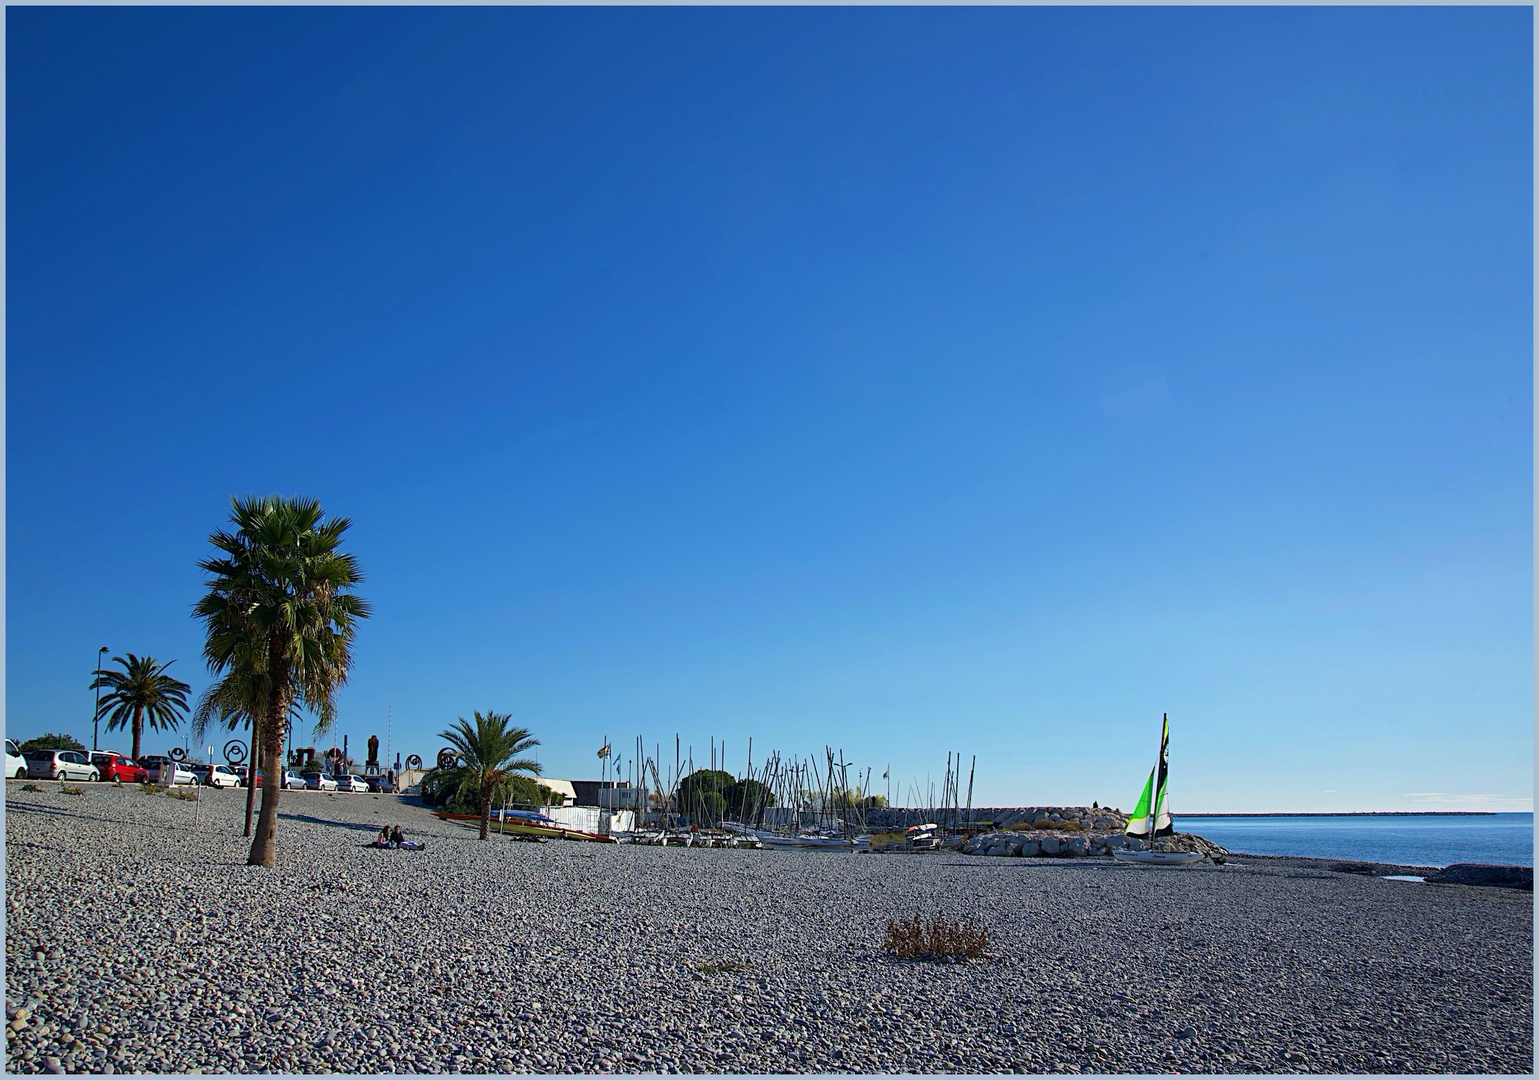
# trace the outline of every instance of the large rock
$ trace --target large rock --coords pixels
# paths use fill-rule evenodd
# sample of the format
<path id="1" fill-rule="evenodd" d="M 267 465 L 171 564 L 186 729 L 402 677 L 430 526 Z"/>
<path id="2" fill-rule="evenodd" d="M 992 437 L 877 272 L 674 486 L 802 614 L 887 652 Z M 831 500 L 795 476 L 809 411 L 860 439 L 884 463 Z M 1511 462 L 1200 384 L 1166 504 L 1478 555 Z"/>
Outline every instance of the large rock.
<path id="1" fill-rule="evenodd" d="M 1455 863 L 1426 877 L 1425 881 L 1429 883 L 1511 888 L 1529 891 L 1533 891 L 1533 867 L 1469 863 Z"/>
<path id="2" fill-rule="evenodd" d="M 1064 847 L 1065 853 L 1072 856 L 1083 856 L 1088 853 L 1089 845 L 1086 837 L 1082 836 L 1074 836 L 1067 839 Z"/>
<path id="3" fill-rule="evenodd" d="M 1041 852 L 1041 844 L 1037 838 L 1023 838 L 1021 848 L 1019 854 L 1024 857 L 1035 857 Z"/>
<path id="4" fill-rule="evenodd" d="M 1009 854 L 1008 845 L 1005 841 L 1001 840 L 996 842 L 987 849 L 986 854 L 990 856 L 1004 856 Z"/>
<path id="5" fill-rule="evenodd" d="M 1056 855 L 1059 853 L 1062 843 L 1059 837 L 1050 834 L 1042 837 L 1041 842 L 1041 850 L 1044 855 Z"/>

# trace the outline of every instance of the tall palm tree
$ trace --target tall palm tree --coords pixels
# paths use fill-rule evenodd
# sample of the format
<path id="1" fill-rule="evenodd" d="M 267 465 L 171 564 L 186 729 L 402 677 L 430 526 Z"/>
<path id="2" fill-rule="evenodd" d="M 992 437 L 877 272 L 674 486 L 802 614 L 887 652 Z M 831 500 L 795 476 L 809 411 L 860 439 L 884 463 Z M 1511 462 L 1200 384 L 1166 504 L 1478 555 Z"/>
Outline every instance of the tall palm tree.
<path id="1" fill-rule="evenodd" d="M 219 554 L 198 564 L 210 577 L 193 613 L 205 623 L 206 639 L 203 654 L 211 672 L 228 681 L 228 693 L 217 692 L 211 715 L 223 709 L 226 719 L 259 708 L 260 766 L 264 778 L 262 803 L 248 864 L 273 867 L 283 747 L 291 712 L 297 703 L 315 714 L 318 734 L 335 722 L 335 694 L 346 683 L 358 623 L 370 614 L 368 603 L 351 590 L 363 580 L 356 558 L 339 548 L 350 521 L 344 517 L 322 521 L 322 509 L 315 499 L 268 497 L 231 500 L 234 532 L 218 531 L 209 538 Z"/>
<path id="2" fill-rule="evenodd" d="M 474 724 L 458 717 L 456 724 L 440 734 L 458 754 L 461 764 L 445 778 L 449 789 L 474 801 L 480 813 L 480 839 L 488 840 L 490 808 L 494 800 L 516 773 L 538 775 L 542 769 L 538 762 L 515 756 L 539 744 L 524 728 L 508 726 L 512 716 L 489 711 L 485 713 L 473 712 Z"/>
<path id="3" fill-rule="evenodd" d="M 98 669 L 90 688 L 110 691 L 100 699 L 95 715 L 96 721 L 106 718 L 108 731 L 126 726 L 130 728 L 132 743 L 130 757 L 136 761 L 140 753 L 142 732 L 145 725 L 156 730 L 173 730 L 178 727 L 187 710 L 186 696 L 190 686 L 164 673 L 173 661 L 160 664 L 152 657 L 140 657 L 129 652 L 125 657 L 114 657 L 113 662 L 122 666 L 122 672 Z"/>

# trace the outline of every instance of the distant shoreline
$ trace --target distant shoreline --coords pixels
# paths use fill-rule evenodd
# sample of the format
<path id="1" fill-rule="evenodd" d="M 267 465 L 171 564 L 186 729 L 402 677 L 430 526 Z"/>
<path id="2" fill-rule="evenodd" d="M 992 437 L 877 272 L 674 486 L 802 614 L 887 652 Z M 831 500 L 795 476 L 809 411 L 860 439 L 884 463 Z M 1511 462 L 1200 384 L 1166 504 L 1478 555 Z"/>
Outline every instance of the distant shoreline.
<path id="1" fill-rule="evenodd" d="M 1360 811 L 1356 812 L 1296 812 L 1198 813 L 1183 812 L 1171 814 L 1175 818 L 1216 818 L 1220 817 L 1241 818 L 1282 817 L 1354 817 L 1377 816 L 1496 816 L 1502 813 L 1533 813 L 1530 811 Z"/>

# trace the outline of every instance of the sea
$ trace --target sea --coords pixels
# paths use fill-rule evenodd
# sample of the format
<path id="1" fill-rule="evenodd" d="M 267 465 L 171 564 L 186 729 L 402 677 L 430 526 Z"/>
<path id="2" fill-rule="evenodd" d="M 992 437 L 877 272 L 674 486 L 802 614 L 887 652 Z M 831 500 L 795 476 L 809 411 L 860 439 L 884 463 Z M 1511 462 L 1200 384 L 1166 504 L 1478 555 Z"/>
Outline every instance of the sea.
<path id="1" fill-rule="evenodd" d="M 1180 831 L 1200 835 L 1236 853 L 1317 857 L 1441 867 L 1457 862 L 1534 866 L 1533 813 L 1457 814 L 1420 814 L 1386 814 L 1213 816 L 1175 815 L 1175 827 Z"/>

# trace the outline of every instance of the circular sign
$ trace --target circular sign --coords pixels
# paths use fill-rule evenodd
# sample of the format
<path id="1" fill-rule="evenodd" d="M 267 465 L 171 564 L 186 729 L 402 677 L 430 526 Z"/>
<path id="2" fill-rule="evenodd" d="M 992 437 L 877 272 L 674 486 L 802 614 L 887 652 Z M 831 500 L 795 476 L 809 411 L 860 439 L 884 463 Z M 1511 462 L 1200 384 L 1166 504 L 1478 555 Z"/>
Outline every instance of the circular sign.
<path id="1" fill-rule="evenodd" d="M 454 751 L 450 747 L 445 747 L 439 751 L 437 758 L 437 767 L 441 769 L 451 769 L 457 766 L 458 762 L 458 757 Z"/>
<path id="2" fill-rule="evenodd" d="M 342 752 L 339 748 L 333 747 L 326 751 L 324 756 L 328 759 L 334 761 L 340 760 L 342 756 Z"/>
<path id="3" fill-rule="evenodd" d="M 242 740 L 232 739 L 226 743 L 223 749 L 223 755 L 227 763 L 233 766 L 240 765 L 247 759 L 247 746 Z"/>
<path id="4" fill-rule="evenodd" d="M 187 756 L 186 752 L 183 748 L 173 747 L 167 755 L 175 762 L 181 762 L 185 760 Z"/>
<path id="5" fill-rule="evenodd" d="M 420 769 L 422 765 L 421 755 L 411 754 L 405 760 L 404 764 L 407 769 Z"/>

